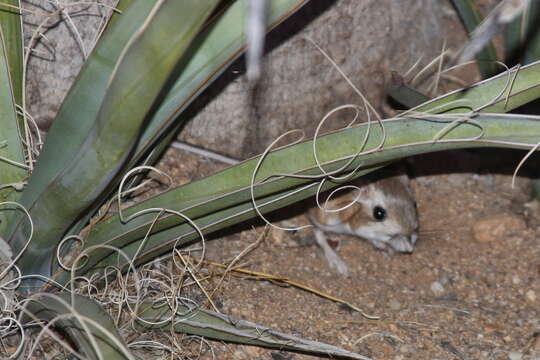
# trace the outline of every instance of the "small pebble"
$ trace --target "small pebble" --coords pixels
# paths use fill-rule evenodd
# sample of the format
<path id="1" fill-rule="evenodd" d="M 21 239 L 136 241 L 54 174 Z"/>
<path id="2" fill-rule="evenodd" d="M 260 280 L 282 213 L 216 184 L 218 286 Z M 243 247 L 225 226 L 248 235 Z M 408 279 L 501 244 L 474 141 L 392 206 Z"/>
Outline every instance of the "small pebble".
<path id="1" fill-rule="evenodd" d="M 440 282 L 436 281 L 431 284 L 430 289 L 436 296 L 439 296 L 443 294 L 445 290 L 443 286 Z"/>
<path id="2" fill-rule="evenodd" d="M 392 299 L 391 301 L 390 299 L 389 305 L 390 309 L 395 311 L 399 311 L 401 309 L 401 305 L 400 302 L 394 299 Z"/>
<path id="3" fill-rule="evenodd" d="M 399 351 L 402 353 L 410 353 L 414 350 L 413 349 L 410 345 L 405 344 L 405 345 L 400 346 Z"/>
<path id="4" fill-rule="evenodd" d="M 509 214 L 498 214 L 500 215 L 487 216 L 477 221 L 473 226 L 473 234 L 475 239 L 479 242 L 491 242 L 505 239 L 503 238 L 512 232 L 525 229 L 526 225 L 523 219 L 517 216 Z"/>
<path id="5" fill-rule="evenodd" d="M 521 278 L 520 280 L 519 276 L 515 275 L 513 275 L 512 279 L 512 283 L 515 285 L 519 285 L 521 282 Z"/>
<path id="6" fill-rule="evenodd" d="M 531 290 L 528 290 L 525 295 L 527 301 L 532 302 L 530 303 L 535 303 L 537 298 L 535 291 Z"/>
<path id="7" fill-rule="evenodd" d="M 523 354 L 519 352 L 511 351 L 508 354 L 508 356 L 509 360 L 522 360 L 523 356 Z"/>

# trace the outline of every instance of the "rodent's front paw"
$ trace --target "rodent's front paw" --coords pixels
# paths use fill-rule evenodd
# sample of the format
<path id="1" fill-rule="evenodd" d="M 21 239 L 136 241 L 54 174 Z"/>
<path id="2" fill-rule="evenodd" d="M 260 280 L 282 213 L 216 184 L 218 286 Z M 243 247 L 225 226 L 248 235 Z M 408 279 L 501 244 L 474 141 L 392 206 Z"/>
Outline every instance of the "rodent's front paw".
<path id="1" fill-rule="evenodd" d="M 383 241 L 372 239 L 367 240 L 377 249 L 380 250 L 389 255 L 393 255 L 395 251 L 394 250 L 389 244 Z"/>
<path id="2" fill-rule="evenodd" d="M 330 267 L 331 268 L 335 270 L 340 274 L 346 277 L 347 277 L 349 272 L 348 267 L 348 265 L 335 253 L 331 253 L 333 254 L 327 254 L 326 258 L 328 263 Z"/>
<path id="3" fill-rule="evenodd" d="M 319 229 L 315 228 L 314 231 L 315 238 L 317 242 L 323 251 L 325 257 L 330 268 L 335 270 L 339 273 L 344 276 L 348 276 L 348 267 L 347 265 L 332 248 L 328 243 L 327 239 L 323 232 Z"/>

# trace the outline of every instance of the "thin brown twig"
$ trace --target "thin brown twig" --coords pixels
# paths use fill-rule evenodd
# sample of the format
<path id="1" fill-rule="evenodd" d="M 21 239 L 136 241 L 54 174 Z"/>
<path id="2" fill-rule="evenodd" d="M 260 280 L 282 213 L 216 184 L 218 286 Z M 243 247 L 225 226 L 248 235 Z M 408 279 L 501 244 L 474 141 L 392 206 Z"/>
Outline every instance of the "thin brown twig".
<path id="1" fill-rule="evenodd" d="M 217 307 L 212 300 L 210 296 L 202 285 L 198 278 L 196 276 L 192 269 L 193 264 L 188 262 L 189 259 L 197 260 L 197 259 L 193 257 L 188 255 L 184 256 L 178 250 L 174 249 L 177 255 L 183 263 L 185 267 L 190 274 L 192 278 L 196 283 L 208 300 L 210 304 L 214 309 L 216 312 L 220 313 L 220 312 Z M 199 264 L 205 261 L 201 259 L 202 260 L 196 264 Z"/>
<path id="2" fill-rule="evenodd" d="M 291 286 L 314 294 L 328 300 L 342 304 L 353 310 L 358 312 L 367 319 L 378 320 L 379 316 L 369 315 L 356 306 L 342 299 L 329 295 L 311 287 L 289 279 L 285 277 L 236 267 L 231 268 L 227 265 L 207 260 L 201 260 L 205 264 L 227 269 L 231 272 L 231 275 L 236 276 L 233 272 L 239 273 L 244 275 L 248 275 L 248 278 L 256 280 L 264 280 L 284 286 Z"/>
<path id="3" fill-rule="evenodd" d="M 216 292 L 221 286 L 226 276 L 231 270 L 236 263 L 244 256 L 260 245 L 261 242 L 265 239 L 268 234 L 270 228 L 267 224 L 261 233 L 254 243 L 253 243 L 248 246 L 243 250 L 230 262 L 222 276 L 212 292 L 211 291 L 210 297 L 212 298 Z"/>

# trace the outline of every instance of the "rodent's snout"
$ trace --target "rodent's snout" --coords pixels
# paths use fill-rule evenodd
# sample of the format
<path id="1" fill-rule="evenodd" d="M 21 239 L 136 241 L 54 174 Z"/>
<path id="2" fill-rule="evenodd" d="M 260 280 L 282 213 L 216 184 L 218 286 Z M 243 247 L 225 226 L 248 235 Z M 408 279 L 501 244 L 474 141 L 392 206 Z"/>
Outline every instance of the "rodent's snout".
<path id="1" fill-rule="evenodd" d="M 417 239 L 417 235 L 416 232 L 409 236 L 405 236 L 403 235 L 392 239 L 391 244 L 392 248 L 398 252 L 407 253 L 412 253 L 414 250 L 415 244 Z"/>

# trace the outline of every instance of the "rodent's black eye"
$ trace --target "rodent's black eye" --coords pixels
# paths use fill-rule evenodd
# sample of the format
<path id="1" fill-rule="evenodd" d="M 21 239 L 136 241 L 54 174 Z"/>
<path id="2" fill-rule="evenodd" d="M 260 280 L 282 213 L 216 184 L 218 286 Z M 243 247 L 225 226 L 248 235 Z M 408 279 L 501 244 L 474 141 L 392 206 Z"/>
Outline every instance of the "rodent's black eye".
<path id="1" fill-rule="evenodd" d="M 380 221 L 384 220 L 385 219 L 387 214 L 385 209 L 380 206 L 375 206 L 373 210 L 373 216 L 375 220 Z"/>

